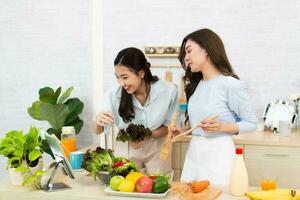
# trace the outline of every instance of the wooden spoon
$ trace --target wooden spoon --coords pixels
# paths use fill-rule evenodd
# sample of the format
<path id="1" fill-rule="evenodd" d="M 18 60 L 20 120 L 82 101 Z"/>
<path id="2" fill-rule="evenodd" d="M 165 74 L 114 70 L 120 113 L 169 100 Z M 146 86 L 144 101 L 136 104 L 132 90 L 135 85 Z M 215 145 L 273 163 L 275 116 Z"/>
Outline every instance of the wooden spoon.
<path id="1" fill-rule="evenodd" d="M 199 127 L 196 126 L 178 135 L 171 139 L 171 141 L 172 143 L 177 141 L 180 140 L 180 139 L 193 131 Z M 219 117 L 219 116 L 220 115 L 216 114 L 214 115 L 207 119 L 209 120 L 207 121 L 212 120 L 213 120 Z"/>
<path id="2" fill-rule="evenodd" d="M 160 158 L 161 160 L 165 160 L 167 159 L 169 155 L 169 151 L 172 143 L 171 140 L 172 136 L 172 132 L 170 131 L 170 127 L 175 126 L 177 117 L 177 113 L 174 113 L 173 117 L 172 115 L 172 120 L 171 125 L 170 125 L 168 130 L 168 134 L 160 152 Z"/>

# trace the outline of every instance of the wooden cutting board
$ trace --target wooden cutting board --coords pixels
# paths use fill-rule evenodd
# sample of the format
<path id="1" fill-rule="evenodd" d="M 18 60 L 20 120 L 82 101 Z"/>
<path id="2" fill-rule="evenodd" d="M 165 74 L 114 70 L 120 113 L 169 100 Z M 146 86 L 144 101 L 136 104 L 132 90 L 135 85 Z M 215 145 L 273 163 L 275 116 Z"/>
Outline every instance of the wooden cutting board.
<path id="1" fill-rule="evenodd" d="M 210 187 L 198 193 L 187 192 L 183 194 L 180 196 L 180 200 L 214 200 L 223 192 L 220 189 L 212 187 Z"/>
<path id="2" fill-rule="evenodd" d="M 220 189 L 212 187 L 210 187 L 206 189 L 201 192 L 192 194 L 197 198 L 193 198 L 199 200 L 200 200 L 204 199 L 202 200 L 213 200 L 217 198 L 222 192 Z"/>

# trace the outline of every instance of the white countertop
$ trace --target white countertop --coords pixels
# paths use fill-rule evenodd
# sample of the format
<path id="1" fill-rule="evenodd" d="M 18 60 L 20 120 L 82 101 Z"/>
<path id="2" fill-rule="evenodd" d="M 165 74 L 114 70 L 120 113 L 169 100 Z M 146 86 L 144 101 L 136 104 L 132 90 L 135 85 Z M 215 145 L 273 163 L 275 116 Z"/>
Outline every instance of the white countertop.
<path id="1" fill-rule="evenodd" d="M 253 145 L 264 145 L 271 146 L 292 147 L 300 147 L 300 130 L 294 130 L 291 135 L 287 137 L 282 136 L 277 133 L 275 133 L 268 131 L 256 131 L 247 133 L 243 133 L 232 137 L 235 144 L 239 144 L 242 145 L 246 144 Z M 185 142 L 189 142 L 192 136 L 187 136 L 183 138 L 178 141 Z"/>
<path id="2" fill-rule="evenodd" d="M 71 190 L 67 190 L 52 192 L 46 192 L 41 190 L 37 191 L 32 189 L 28 187 L 14 186 L 9 183 L 9 179 L 7 178 L 0 180 L 0 200 L 15 200 L 20 199 L 24 200 L 28 199 L 33 200 L 68 200 L 118 200 L 147 199 L 145 198 L 121 197 L 117 196 L 113 196 L 107 195 L 104 191 L 105 185 L 102 185 L 98 180 L 94 181 L 92 177 L 87 175 L 89 174 L 85 172 L 75 172 L 75 179 L 71 179 L 65 176 L 59 179 L 73 188 Z M 233 197 L 225 192 L 224 192 L 216 199 L 221 200 L 236 200 L 249 199 L 244 197 Z M 169 200 L 173 200 L 178 199 L 171 196 L 172 195 L 167 195 L 167 197 L 162 199 Z M 146 198 L 150 200 L 152 199 Z"/>

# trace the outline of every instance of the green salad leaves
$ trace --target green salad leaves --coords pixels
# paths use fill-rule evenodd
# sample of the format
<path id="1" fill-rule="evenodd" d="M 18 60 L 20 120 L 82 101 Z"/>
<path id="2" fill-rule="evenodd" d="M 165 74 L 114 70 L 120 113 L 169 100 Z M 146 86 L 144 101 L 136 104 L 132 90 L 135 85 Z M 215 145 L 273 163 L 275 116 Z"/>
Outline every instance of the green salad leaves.
<path id="1" fill-rule="evenodd" d="M 125 177 L 129 172 L 133 171 L 137 171 L 136 163 L 125 158 L 121 157 L 115 157 L 113 154 L 112 150 L 106 150 L 98 146 L 95 150 L 91 151 L 90 149 L 85 153 L 84 157 L 83 168 L 87 171 L 93 174 L 94 180 L 96 180 L 97 174 L 101 171 L 110 172 L 108 173 L 112 176 L 117 175 L 121 175 Z"/>
<path id="2" fill-rule="evenodd" d="M 120 131 L 118 133 L 116 140 L 126 142 L 124 141 L 138 142 L 142 141 L 152 135 L 152 131 L 148 128 L 145 128 L 144 125 L 140 124 L 136 124 L 130 123 L 126 129 L 120 129 Z"/>

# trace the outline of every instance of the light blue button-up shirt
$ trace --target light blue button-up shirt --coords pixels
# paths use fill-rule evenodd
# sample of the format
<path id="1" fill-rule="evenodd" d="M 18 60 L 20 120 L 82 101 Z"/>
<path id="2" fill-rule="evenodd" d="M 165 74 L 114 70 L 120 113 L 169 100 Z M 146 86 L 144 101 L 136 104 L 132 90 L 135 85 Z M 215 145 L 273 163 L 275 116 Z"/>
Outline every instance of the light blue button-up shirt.
<path id="1" fill-rule="evenodd" d="M 175 85 L 169 82 L 163 80 L 159 80 L 151 85 L 149 97 L 143 107 L 133 94 L 132 96 L 133 104 L 134 108 L 135 116 L 130 123 L 142 124 L 149 129 L 154 130 L 158 128 L 163 125 L 167 126 L 171 123 L 171 119 L 174 112 L 177 108 L 178 104 L 178 91 Z M 103 98 L 100 107 L 100 111 L 107 111 L 111 112 L 115 118 L 115 125 L 120 129 L 126 128 L 129 123 L 125 123 L 121 117 L 118 113 L 119 106 L 120 104 L 122 87 L 120 86 L 108 91 Z"/>
<path id="2" fill-rule="evenodd" d="M 219 75 L 215 78 L 211 80 L 205 81 L 200 81 L 194 93 L 191 97 L 188 104 L 188 109 L 189 119 L 192 127 L 196 126 L 200 122 L 206 118 L 210 117 L 216 114 L 220 115 L 219 116 L 218 120 L 222 122 L 236 122 L 239 128 L 239 133 L 247 132 L 256 130 L 256 125 L 257 121 L 254 109 L 251 106 L 249 97 L 241 81 L 230 76 Z M 221 132 L 217 133 L 208 133 L 204 132 L 201 128 L 199 128 L 193 131 L 193 135 L 200 135 L 208 137 L 214 137 L 222 135 L 229 135 Z"/>

